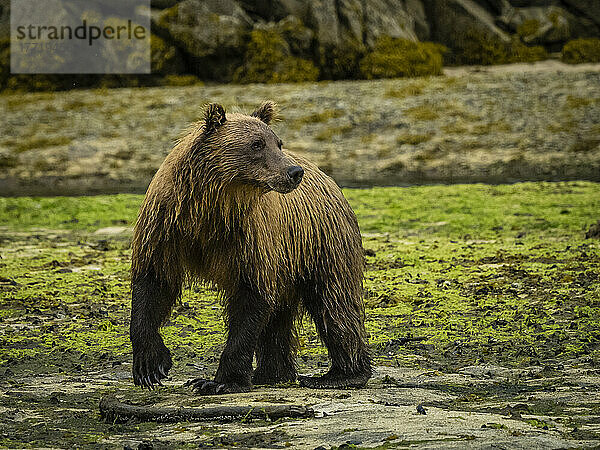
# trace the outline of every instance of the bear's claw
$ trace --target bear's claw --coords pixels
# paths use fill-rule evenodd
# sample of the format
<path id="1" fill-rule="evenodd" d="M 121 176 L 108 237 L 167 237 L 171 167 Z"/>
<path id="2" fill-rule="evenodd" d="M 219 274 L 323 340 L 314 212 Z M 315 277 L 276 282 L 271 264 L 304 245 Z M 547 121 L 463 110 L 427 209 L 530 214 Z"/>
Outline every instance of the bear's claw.
<path id="1" fill-rule="evenodd" d="M 163 345 L 156 347 L 151 347 L 147 350 L 134 352 L 133 373 L 134 384 L 143 388 L 153 389 L 157 385 L 163 386 L 161 380 L 168 377 L 168 372 L 172 366 L 172 360 L 169 350 Z"/>
<path id="2" fill-rule="evenodd" d="M 199 394 L 204 395 L 213 395 L 218 394 L 222 392 L 226 384 L 218 383 L 214 382 L 214 381 L 201 378 L 197 378 L 188 381 L 183 385 L 187 387 L 191 387 L 193 391 Z"/>
<path id="3" fill-rule="evenodd" d="M 212 380 L 201 378 L 196 378 L 188 381 L 183 385 L 187 387 L 191 387 L 194 392 L 201 395 L 214 395 L 234 393 L 245 392 L 249 391 L 250 387 L 241 386 L 236 383 L 219 383 Z"/>

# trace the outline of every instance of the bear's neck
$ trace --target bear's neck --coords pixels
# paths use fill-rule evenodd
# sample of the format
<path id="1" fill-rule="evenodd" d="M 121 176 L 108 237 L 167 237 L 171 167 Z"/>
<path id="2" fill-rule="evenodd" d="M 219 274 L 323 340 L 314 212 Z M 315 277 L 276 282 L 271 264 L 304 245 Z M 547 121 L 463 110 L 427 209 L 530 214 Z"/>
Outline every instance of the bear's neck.
<path id="1" fill-rule="evenodd" d="M 203 171 L 203 176 L 198 176 L 187 178 L 194 181 L 179 186 L 179 201 L 181 212 L 188 216 L 191 226 L 198 230 L 210 229 L 211 233 L 228 234 L 242 226 L 246 217 L 257 204 L 262 193 L 254 187 L 228 181 L 221 175 Z"/>
<path id="2" fill-rule="evenodd" d="M 194 148 L 189 145 L 180 157 L 179 164 L 174 165 L 173 177 L 177 194 L 179 214 L 186 219 L 187 225 L 198 232 L 207 232 L 226 235 L 243 225 L 245 219 L 253 208 L 258 204 L 260 198 L 264 193 L 257 188 L 246 184 L 236 183 L 232 174 L 227 172 L 213 157 L 214 151 L 202 146 Z"/>
<path id="3" fill-rule="evenodd" d="M 242 223 L 244 219 L 257 204 L 259 195 L 251 188 L 247 186 L 230 184 L 228 185 L 223 185 L 217 188 L 211 188 L 204 190 L 202 205 L 204 206 L 202 214 L 203 218 L 217 225 L 224 225 L 227 229 L 232 228 Z"/>

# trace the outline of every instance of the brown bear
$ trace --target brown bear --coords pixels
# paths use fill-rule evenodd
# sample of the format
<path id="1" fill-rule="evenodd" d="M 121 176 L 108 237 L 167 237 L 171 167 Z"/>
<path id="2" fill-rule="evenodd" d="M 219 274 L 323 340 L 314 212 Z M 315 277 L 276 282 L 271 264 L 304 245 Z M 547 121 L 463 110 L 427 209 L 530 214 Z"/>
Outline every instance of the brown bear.
<path id="1" fill-rule="evenodd" d="M 283 149 L 282 142 L 269 125 L 275 113 L 273 102 L 265 102 L 250 115 L 226 113 L 220 104 L 208 104 L 204 119 L 194 125 L 169 154 L 150 183 L 135 227 L 132 248 L 132 301 L 130 335 L 133 347 L 133 378 L 136 385 L 151 388 L 165 378 L 172 365 L 171 355 L 158 332 L 180 294 L 183 281 L 198 279 L 218 288 L 223 296 L 228 335 L 214 381 L 198 378 L 189 382 L 195 391 L 204 394 L 228 393 L 247 391 L 255 384 L 272 384 L 297 380 L 295 353 L 297 346 L 296 323 L 302 310 L 309 313 L 331 360 L 330 371 L 319 377 L 298 377 L 302 386 L 317 388 L 362 387 L 372 374 L 364 324 L 363 286 L 364 257 L 360 233 L 355 215 L 336 183 L 310 162 Z M 256 354 L 257 367 L 253 370 L 253 359 Z"/>

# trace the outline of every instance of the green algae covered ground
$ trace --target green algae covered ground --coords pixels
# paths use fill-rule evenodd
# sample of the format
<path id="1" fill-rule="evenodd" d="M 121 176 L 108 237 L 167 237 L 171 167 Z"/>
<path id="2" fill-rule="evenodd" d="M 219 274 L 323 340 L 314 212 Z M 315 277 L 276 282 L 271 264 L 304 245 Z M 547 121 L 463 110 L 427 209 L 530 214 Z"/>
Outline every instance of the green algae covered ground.
<path id="1" fill-rule="evenodd" d="M 430 409 L 499 412 L 498 399 L 524 402 L 531 417 L 511 415 L 521 430 L 495 421 L 483 429 L 515 438 L 542 432 L 578 447 L 600 443 L 599 396 L 549 398 L 517 397 L 550 386 L 576 386 L 586 376 L 583 388 L 597 395 L 600 369 L 600 240 L 585 237 L 586 232 L 600 217 L 600 183 L 581 182 L 356 189 L 344 190 L 359 219 L 368 265 L 365 280 L 368 330 L 378 370 L 372 384 L 370 402 L 384 391 L 389 397 L 394 389 L 411 387 L 385 368 L 416 372 L 436 393 L 455 396 L 450 400 L 428 395 Z M 180 383 L 195 374 L 212 375 L 225 339 L 217 293 L 202 286 L 188 286 L 163 334 L 174 355 L 173 379 L 166 387 L 148 394 L 133 388 L 130 377 L 131 348 L 128 339 L 130 242 L 131 230 L 142 197 L 137 194 L 87 197 L 0 198 L 0 447 L 120 446 L 141 436 L 162 445 L 249 445 L 244 433 L 224 438 L 218 425 L 204 425 L 189 436 L 189 428 L 170 428 L 168 433 L 158 424 L 108 424 L 98 420 L 97 401 L 109 391 L 137 404 L 171 401 L 204 405 L 205 399 L 192 396 Z M 301 335 L 300 370 L 304 372 L 323 371 L 327 358 L 310 323 L 304 324 Z M 343 441 L 321 437 L 301 442 L 288 430 L 267 432 L 256 446 L 339 445 Z M 376 439 L 363 436 L 352 445 L 408 446 L 417 434 L 410 439 L 389 434 Z M 474 377 L 471 384 L 445 380 L 459 373 Z M 291 386 L 296 402 L 316 395 Z M 466 434 L 466 440 L 480 442 L 478 434 Z M 500 376 L 502 383 L 477 383 Z M 262 395 L 259 400 L 276 402 L 282 399 Z"/>

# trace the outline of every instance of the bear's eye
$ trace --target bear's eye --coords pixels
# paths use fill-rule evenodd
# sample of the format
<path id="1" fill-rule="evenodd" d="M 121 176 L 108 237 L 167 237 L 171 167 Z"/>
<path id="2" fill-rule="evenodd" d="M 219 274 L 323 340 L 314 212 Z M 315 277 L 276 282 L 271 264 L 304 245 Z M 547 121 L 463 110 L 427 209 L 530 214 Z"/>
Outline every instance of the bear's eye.
<path id="1" fill-rule="evenodd" d="M 252 149 L 257 151 L 262 149 L 264 145 L 264 142 L 261 140 L 257 140 L 252 143 Z"/>

